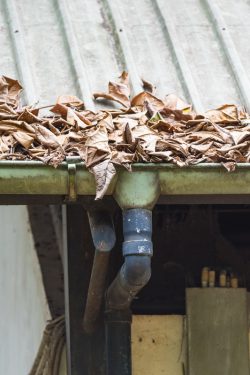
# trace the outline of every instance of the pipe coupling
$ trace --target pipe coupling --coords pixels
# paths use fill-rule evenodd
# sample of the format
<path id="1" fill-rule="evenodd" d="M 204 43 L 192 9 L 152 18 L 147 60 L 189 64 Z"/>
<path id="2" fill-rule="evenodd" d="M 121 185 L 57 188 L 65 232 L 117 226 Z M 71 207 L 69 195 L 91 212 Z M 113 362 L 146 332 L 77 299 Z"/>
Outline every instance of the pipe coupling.
<path id="1" fill-rule="evenodd" d="M 144 255 L 153 256 L 153 245 L 151 240 L 152 232 L 152 211 L 145 209 L 131 209 L 123 211 L 123 231 L 124 235 L 123 250 L 123 256 L 132 255 Z"/>

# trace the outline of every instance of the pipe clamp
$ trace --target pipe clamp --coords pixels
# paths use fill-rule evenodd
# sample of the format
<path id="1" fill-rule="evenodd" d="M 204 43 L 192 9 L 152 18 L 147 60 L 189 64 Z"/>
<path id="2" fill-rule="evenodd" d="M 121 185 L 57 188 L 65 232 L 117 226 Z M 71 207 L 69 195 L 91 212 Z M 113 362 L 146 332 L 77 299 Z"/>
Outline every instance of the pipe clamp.
<path id="1" fill-rule="evenodd" d="M 66 197 L 66 201 L 69 202 L 75 202 L 77 199 L 77 193 L 76 174 L 76 167 L 75 160 L 71 160 L 70 158 L 67 158 L 68 176 L 68 196 Z"/>

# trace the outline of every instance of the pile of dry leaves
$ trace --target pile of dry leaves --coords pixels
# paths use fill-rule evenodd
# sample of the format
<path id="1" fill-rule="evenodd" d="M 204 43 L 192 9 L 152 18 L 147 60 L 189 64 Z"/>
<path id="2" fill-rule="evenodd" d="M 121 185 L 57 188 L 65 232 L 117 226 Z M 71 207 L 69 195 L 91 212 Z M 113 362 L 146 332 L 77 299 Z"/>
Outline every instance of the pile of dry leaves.
<path id="1" fill-rule="evenodd" d="M 55 105 L 50 107 L 51 115 L 44 117 L 38 113 L 42 109 L 26 106 L 22 108 L 19 98 L 22 88 L 18 81 L 2 76 L 0 80 L 0 160 L 38 160 L 56 167 L 68 156 L 79 156 L 84 161 L 87 168 L 95 175 L 97 186 L 97 198 L 102 198 L 112 178 L 116 174 L 115 165 L 121 165 L 130 170 L 132 163 L 140 162 L 147 163 L 159 163 L 166 162 L 176 164 L 181 167 L 196 164 L 202 162 L 209 162 L 221 163 L 230 171 L 234 170 L 236 163 L 250 162 L 250 119 L 245 110 L 234 105 L 224 105 L 214 110 L 210 110 L 202 114 L 195 113 L 191 106 L 176 96 L 171 94 L 162 99 L 154 95 L 154 88 L 150 83 L 143 81 L 143 91 L 131 99 L 128 73 L 123 72 L 118 83 L 109 82 L 108 93 L 95 93 L 93 97 L 111 100 L 121 104 L 121 109 L 99 110 L 95 113 L 85 108 L 83 102 L 75 96 L 60 96 Z"/>

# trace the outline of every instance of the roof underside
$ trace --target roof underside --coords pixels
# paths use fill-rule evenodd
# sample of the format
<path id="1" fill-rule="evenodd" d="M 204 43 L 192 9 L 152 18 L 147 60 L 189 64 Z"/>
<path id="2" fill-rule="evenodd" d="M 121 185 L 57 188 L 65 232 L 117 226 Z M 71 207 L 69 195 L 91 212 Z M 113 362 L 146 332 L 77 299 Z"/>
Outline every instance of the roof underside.
<path id="1" fill-rule="evenodd" d="M 140 91 L 140 77 L 155 83 L 160 95 L 175 93 L 193 103 L 197 110 L 208 109 L 226 103 L 244 104 L 250 112 L 250 63 L 249 24 L 250 2 L 246 0 L 173 0 L 90 0 L 45 0 L 41 1 L 27 0 L 0 0 L 0 39 L 1 51 L 0 62 L 1 74 L 19 78 L 26 90 L 26 102 L 32 103 L 39 100 L 39 104 L 46 105 L 54 103 L 57 96 L 63 94 L 74 94 L 84 99 L 87 106 L 92 107 L 96 105 L 91 98 L 93 92 L 105 90 L 108 80 L 116 78 L 123 69 L 129 71 L 134 92 Z"/>

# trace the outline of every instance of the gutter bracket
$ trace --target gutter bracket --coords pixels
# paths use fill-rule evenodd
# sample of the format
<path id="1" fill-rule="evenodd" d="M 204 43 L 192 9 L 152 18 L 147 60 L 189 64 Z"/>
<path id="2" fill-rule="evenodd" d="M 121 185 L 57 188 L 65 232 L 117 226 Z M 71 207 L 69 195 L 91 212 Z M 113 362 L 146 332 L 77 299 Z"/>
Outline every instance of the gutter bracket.
<path id="1" fill-rule="evenodd" d="M 71 159 L 70 157 L 66 159 L 67 163 L 68 175 L 68 194 L 65 199 L 66 202 L 75 202 L 77 199 L 77 184 L 76 172 L 77 168 L 76 166 L 75 159 Z"/>

